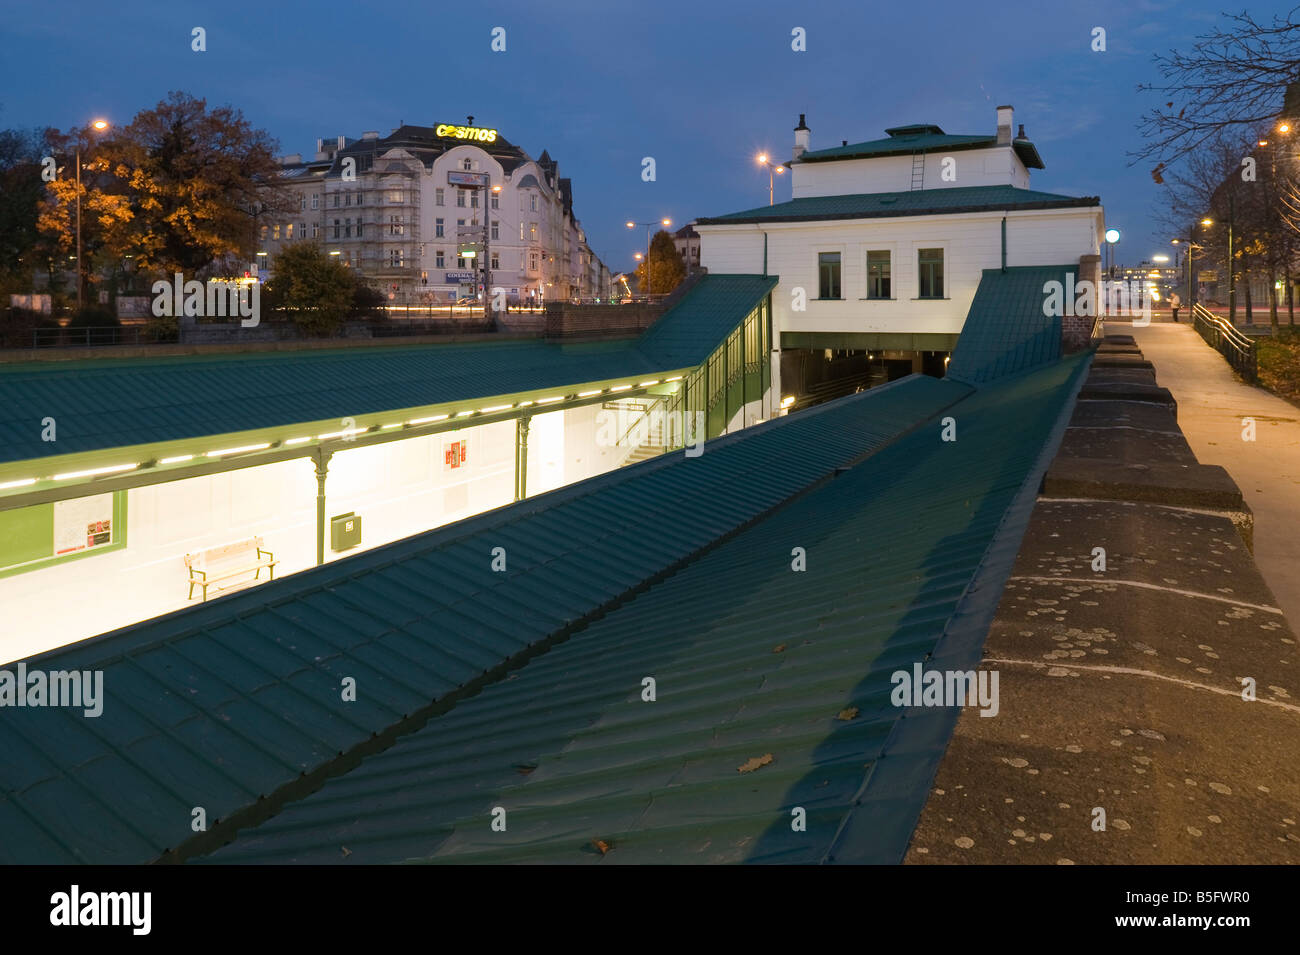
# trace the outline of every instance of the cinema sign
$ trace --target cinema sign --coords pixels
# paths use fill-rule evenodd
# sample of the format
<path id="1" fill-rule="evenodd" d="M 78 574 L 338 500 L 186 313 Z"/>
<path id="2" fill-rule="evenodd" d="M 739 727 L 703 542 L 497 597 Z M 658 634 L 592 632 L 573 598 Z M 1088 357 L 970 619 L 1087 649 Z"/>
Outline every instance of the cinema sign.
<path id="1" fill-rule="evenodd" d="M 445 124 L 439 124 L 435 129 L 435 137 L 490 143 L 494 143 L 497 138 L 497 130 L 493 129 Z"/>

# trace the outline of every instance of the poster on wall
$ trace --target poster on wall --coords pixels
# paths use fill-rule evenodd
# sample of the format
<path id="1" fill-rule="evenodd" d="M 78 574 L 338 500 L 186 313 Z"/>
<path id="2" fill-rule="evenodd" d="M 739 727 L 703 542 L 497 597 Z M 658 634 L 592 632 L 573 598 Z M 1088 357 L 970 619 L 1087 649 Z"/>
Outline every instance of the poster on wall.
<path id="1" fill-rule="evenodd" d="M 111 492 L 90 497 L 54 502 L 53 511 L 54 551 L 56 556 L 91 550 L 112 543 L 114 530 L 112 525 L 114 496 Z"/>
<path id="2" fill-rule="evenodd" d="M 467 444 L 465 440 L 461 440 L 443 444 L 444 456 L 444 470 L 458 469 L 466 463 Z"/>

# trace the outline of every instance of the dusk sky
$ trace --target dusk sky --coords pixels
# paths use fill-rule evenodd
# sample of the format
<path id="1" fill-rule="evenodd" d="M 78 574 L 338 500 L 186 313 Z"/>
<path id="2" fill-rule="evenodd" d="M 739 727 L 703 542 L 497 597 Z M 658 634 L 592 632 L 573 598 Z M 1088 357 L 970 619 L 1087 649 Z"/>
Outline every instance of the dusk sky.
<path id="1" fill-rule="evenodd" d="M 926 122 L 958 134 L 994 133 L 996 105 L 1010 103 L 1047 164 L 1031 178 L 1032 189 L 1102 197 L 1109 225 L 1124 232 L 1116 261 L 1127 264 L 1169 250 L 1169 237 L 1148 224 L 1161 196 L 1146 163 L 1131 167 L 1129 152 L 1140 146 L 1137 119 L 1157 98 L 1134 87 L 1158 79 L 1152 53 L 1189 46 L 1220 20 L 1220 3 L 1209 0 L 1101 0 L 1064 11 L 1043 3 L 936 1 L 924 4 L 647 2 L 633 6 L 590 0 L 549 3 L 439 4 L 393 0 L 380 4 L 320 0 L 253 5 L 60 3 L 8 5 L 0 31 L 0 127 L 73 126 L 101 116 L 121 124 L 177 89 L 238 109 L 279 141 L 281 153 L 313 153 L 316 137 L 390 131 L 401 123 L 462 122 L 469 113 L 536 157 L 547 148 L 574 184 L 575 208 L 594 250 L 615 270 L 628 269 L 645 233 L 623 223 L 672 217 L 674 224 L 765 204 L 768 182 L 753 158 L 761 150 L 787 161 L 799 113 L 807 114 L 813 149 L 879 138 L 887 126 Z M 656 157 L 657 182 L 640 180 L 643 156 Z M 1252 4 L 1260 20 L 1290 8 L 1287 4 Z M 1107 29 L 1107 52 L 1089 49 L 1096 25 Z M 207 52 L 191 51 L 191 29 L 207 30 Z M 807 52 L 791 51 L 791 29 L 807 30 Z M 491 30 L 507 30 L 507 51 L 491 52 Z M 777 202 L 789 197 L 789 181 L 777 183 Z"/>

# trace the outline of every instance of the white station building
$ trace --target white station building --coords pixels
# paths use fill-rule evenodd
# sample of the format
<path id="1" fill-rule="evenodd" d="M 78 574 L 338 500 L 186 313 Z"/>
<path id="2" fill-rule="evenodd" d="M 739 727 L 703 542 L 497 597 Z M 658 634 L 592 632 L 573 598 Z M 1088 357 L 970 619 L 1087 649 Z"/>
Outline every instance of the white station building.
<path id="1" fill-rule="evenodd" d="M 1013 135 L 1013 108 L 997 107 L 995 130 L 982 134 L 953 135 L 930 123 L 887 128 L 884 138 L 814 150 L 803 114 L 794 132 L 790 201 L 697 220 L 701 264 L 710 273 L 758 272 L 780 277 L 772 297 L 777 386 L 789 406 L 813 403 L 915 371 L 941 375 L 987 269 L 1079 264 L 1083 276 L 1094 275 L 1105 226 L 1099 198 L 1058 195 L 1030 190 L 1030 172 L 1045 165 L 1022 127 Z"/>

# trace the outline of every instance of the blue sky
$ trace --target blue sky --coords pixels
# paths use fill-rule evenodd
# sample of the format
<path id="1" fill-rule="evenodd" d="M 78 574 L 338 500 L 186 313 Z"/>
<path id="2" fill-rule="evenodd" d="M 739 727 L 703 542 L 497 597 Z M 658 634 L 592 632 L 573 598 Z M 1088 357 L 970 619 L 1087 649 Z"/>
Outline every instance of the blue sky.
<path id="1" fill-rule="evenodd" d="M 1048 167 L 1032 174 L 1033 189 L 1102 197 L 1109 225 L 1124 232 L 1116 261 L 1128 263 L 1168 250 L 1168 238 L 1149 222 L 1160 195 L 1146 164 L 1131 167 L 1126 153 L 1141 144 L 1135 123 L 1155 97 L 1134 92 L 1137 83 L 1158 80 L 1151 54 L 1187 46 L 1221 19 L 1216 0 L 1101 0 L 1085 4 L 932 0 L 926 3 L 789 2 L 560 0 L 551 4 L 319 1 L 225 5 L 180 2 L 8 4 L 0 29 L 0 126 L 72 126 L 101 115 L 123 123 L 176 88 L 238 109 L 279 141 L 281 153 L 312 153 L 316 137 L 450 121 L 492 126 L 536 157 L 545 147 L 574 181 L 576 210 L 595 250 L 614 269 L 628 268 L 645 235 L 623 223 L 671 217 L 676 223 L 765 204 L 768 182 L 752 158 L 761 150 L 788 160 L 798 114 L 807 113 L 814 148 L 879 138 L 888 125 L 935 122 L 951 133 L 992 133 L 997 105 L 1010 102 Z M 641 157 L 656 157 L 657 182 L 641 181 Z M 1251 12 L 1264 17 L 1290 9 L 1288 4 L 1255 3 Z M 207 53 L 191 51 L 191 29 L 207 30 Z M 1107 52 L 1089 49 L 1096 25 L 1107 29 Z M 791 29 L 807 30 L 807 52 L 791 51 Z M 506 52 L 491 52 L 491 30 L 506 28 Z M 778 200 L 789 195 L 789 183 L 777 182 Z"/>

